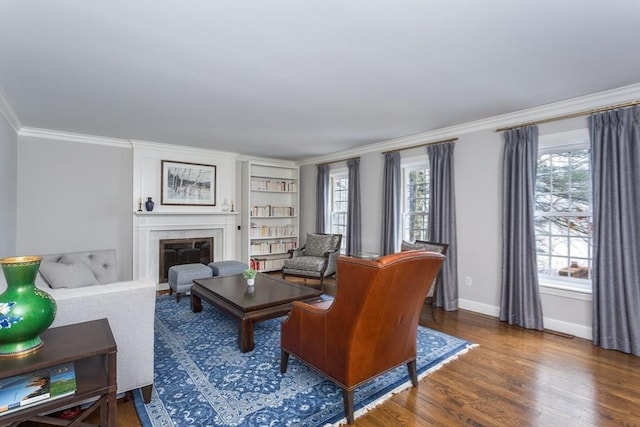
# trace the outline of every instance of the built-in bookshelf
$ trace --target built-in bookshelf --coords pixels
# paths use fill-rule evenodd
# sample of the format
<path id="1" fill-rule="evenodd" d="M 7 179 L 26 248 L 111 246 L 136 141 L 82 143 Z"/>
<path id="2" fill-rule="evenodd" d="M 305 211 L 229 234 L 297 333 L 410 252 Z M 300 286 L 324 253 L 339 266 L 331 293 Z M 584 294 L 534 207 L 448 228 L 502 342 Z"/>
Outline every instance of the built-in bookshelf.
<path id="1" fill-rule="evenodd" d="M 243 213 L 242 217 L 243 227 L 243 261 L 247 262 L 251 267 L 260 271 L 273 271 L 281 269 L 290 249 L 295 249 L 298 245 L 298 234 L 299 222 L 298 217 L 299 201 L 298 190 L 299 186 L 298 177 L 298 168 L 294 166 L 252 162 L 244 162 L 243 167 Z"/>

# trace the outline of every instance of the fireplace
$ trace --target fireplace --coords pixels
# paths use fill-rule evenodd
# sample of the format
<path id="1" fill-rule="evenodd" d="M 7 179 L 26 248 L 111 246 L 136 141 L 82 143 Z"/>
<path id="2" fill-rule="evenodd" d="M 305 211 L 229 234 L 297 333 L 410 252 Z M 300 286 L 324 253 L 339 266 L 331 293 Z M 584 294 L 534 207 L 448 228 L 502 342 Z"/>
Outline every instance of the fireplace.
<path id="1" fill-rule="evenodd" d="M 194 238 L 159 239 L 159 283 L 166 283 L 168 280 L 168 271 L 171 266 L 175 265 L 195 263 L 201 263 L 206 265 L 214 260 L 214 237 L 196 237 Z"/>
<path id="2" fill-rule="evenodd" d="M 192 213 L 183 212 L 177 213 L 154 211 L 152 212 L 135 212 L 134 217 L 134 241 L 133 252 L 134 256 L 133 269 L 133 279 L 149 278 L 157 282 L 159 291 L 169 289 L 165 272 L 164 279 L 160 280 L 160 240 L 191 239 L 209 239 L 210 252 L 209 256 L 214 261 L 218 261 L 240 259 L 240 254 L 236 247 L 236 235 L 240 232 L 236 230 L 237 213 L 212 213 L 208 212 Z M 163 271 L 168 270 L 168 265 Z M 200 262 L 199 258 L 196 262 Z"/>

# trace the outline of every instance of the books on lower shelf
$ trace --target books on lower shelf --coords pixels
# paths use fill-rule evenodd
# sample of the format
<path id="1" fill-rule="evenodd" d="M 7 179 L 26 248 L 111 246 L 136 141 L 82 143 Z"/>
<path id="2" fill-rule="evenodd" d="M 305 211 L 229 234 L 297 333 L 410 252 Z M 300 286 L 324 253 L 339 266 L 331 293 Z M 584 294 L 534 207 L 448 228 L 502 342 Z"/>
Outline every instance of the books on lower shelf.
<path id="1" fill-rule="evenodd" d="M 66 396 L 75 393 L 76 389 L 76 383 L 75 370 L 73 362 L 65 363 L 48 369 L 44 369 L 8 378 L 0 379 L 0 416 L 10 413 L 23 408 Z"/>
<path id="2" fill-rule="evenodd" d="M 262 242 L 257 242 L 251 243 L 250 248 L 250 255 L 261 255 L 278 254 L 282 254 L 287 253 L 290 249 L 294 249 L 298 246 L 296 241 L 264 241 Z"/>
<path id="3" fill-rule="evenodd" d="M 260 271 L 268 271 L 281 270 L 284 264 L 284 260 L 288 258 L 277 258 L 273 259 L 261 258 L 251 258 L 250 263 L 250 268 Z"/>
<path id="4" fill-rule="evenodd" d="M 75 393 L 77 386 L 76 381 L 75 370 L 73 362 L 69 362 L 69 363 L 58 365 L 50 369 L 50 398 L 60 398 Z"/>

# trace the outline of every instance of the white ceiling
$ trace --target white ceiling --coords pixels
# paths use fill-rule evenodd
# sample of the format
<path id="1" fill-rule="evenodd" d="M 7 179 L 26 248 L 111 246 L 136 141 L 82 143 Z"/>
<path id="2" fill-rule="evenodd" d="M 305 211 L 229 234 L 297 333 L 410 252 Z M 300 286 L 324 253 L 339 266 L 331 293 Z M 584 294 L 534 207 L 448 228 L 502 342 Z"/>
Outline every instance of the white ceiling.
<path id="1" fill-rule="evenodd" d="M 292 0 L 232 1 L 0 0 L 0 88 L 23 126 L 101 136 L 180 144 L 268 157 L 303 159 L 472 121 L 640 82 L 640 0 L 520 0 L 330 1 Z"/>

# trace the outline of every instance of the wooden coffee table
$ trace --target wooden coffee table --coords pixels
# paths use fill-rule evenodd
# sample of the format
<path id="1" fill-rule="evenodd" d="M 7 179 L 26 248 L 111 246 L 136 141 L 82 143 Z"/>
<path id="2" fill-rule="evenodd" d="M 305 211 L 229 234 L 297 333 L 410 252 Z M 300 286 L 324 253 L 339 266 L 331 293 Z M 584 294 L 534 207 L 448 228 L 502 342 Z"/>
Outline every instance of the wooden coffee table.
<path id="1" fill-rule="evenodd" d="M 237 275 L 194 280 L 194 284 L 191 289 L 191 306 L 193 313 L 202 311 L 202 300 L 206 301 L 215 307 L 222 310 L 239 320 L 238 329 L 238 346 L 243 353 L 254 349 L 254 323 L 282 316 L 288 314 L 294 301 L 314 302 L 321 301 L 322 291 L 289 282 L 259 272 L 255 280 L 252 292 L 242 275 Z"/>

